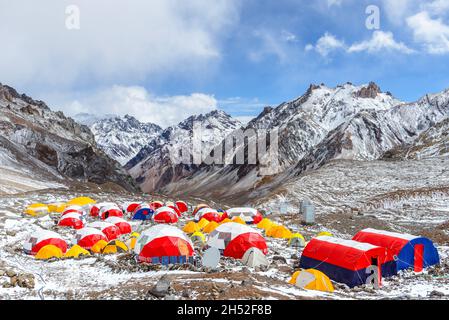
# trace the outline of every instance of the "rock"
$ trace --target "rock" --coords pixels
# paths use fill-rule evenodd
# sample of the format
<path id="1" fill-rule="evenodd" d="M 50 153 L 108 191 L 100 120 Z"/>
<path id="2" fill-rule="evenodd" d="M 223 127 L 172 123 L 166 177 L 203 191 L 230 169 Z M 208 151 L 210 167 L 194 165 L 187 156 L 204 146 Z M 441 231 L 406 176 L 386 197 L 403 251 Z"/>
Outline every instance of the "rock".
<path id="1" fill-rule="evenodd" d="M 272 257 L 272 260 L 275 261 L 286 264 L 287 262 L 286 258 L 283 257 L 278 255 L 276 255 Z"/>
<path id="2" fill-rule="evenodd" d="M 0 277 L 5 276 L 6 275 L 6 271 L 2 269 L 0 269 Z"/>
<path id="3" fill-rule="evenodd" d="M 169 294 L 170 287 L 171 285 L 170 281 L 166 278 L 161 278 L 152 289 L 150 289 L 149 293 L 156 297 L 161 298 L 162 298 Z"/>
<path id="4" fill-rule="evenodd" d="M 26 274 L 24 275 L 19 275 L 18 278 L 17 282 L 19 287 L 31 289 L 34 289 L 35 285 L 35 280 L 33 275 L 31 274 Z"/>
<path id="5" fill-rule="evenodd" d="M 294 254 L 292 254 L 291 257 L 291 259 L 297 260 L 299 258 L 298 255 Z"/>
<path id="6" fill-rule="evenodd" d="M 184 289 L 181 294 L 182 297 L 186 298 L 190 298 L 191 295 L 189 290 L 185 289 Z"/>
<path id="7" fill-rule="evenodd" d="M 12 287 L 15 287 L 18 283 L 18 277 L 16 276 L 14 276 L 10 278 L 10 283 Z"/>
<path id="8" fill-rule="evenodd" d="M 11 288 L 12 287 L 10 282 L 3 282 L 2 285 L 3 288 Z"/>
<path id="9" fill-rule="evenodd" d="M 429 297 L 444 297 L 445 295 L 445 294 L 439 291 L 435 290 L 433 290 L 429 295 Z"/>
<path id="10" fill-rule="evenodd" d="M 7 270 L 6 273 L 7 276 L 11 278 L 11 277 L 15 277 L 17 274 L 15 271 L 11 270 Z"/>
<path id="11" fill-rule="evenodd" d="M 243 286 L 249 286 L 254 285 L 254 281 L 251 279 L 246 279 L 242 281 L 241 284 Z"/>

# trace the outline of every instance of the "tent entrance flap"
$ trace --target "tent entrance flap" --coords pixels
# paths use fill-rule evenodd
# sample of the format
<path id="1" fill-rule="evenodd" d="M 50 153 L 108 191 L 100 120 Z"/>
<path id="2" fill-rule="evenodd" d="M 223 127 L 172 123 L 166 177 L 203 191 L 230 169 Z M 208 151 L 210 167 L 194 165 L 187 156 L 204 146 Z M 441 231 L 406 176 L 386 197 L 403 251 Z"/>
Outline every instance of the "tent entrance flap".
<path id="1" fill-rule="evenodd" d="M 414 248 L 414 271 L 417 272 L 421 272 L 423 271 L 424 261 L 424 245 L 422 244 L 416 244 Z"/>

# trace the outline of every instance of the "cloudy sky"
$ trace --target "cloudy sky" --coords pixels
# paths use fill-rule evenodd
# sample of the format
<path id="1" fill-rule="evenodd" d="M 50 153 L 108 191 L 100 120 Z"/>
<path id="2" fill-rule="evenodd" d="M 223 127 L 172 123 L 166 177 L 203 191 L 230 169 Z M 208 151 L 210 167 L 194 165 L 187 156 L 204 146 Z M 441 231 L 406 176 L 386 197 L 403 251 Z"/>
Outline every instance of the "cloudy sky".
<path id="1" fill-rule="evenodd" d="M 62 110 L 69 115 L 84 112 L 99 114 L 131 114 L 144 121 L 151 121 L 164 126 L 176 123 L 190 115 L 220 108 L 244 120 L 258 114 L 265 105 L 275 105 L 297 97 L 304 93 L 310 83 L 323 83 L 332 86 L 349 81 L 359 84 L 375 81 L 385 90 L 406 101 L 412 101 L 429 92 L 437 92 L 449 87 L 449 0 L 275 0 L 74 0 L 14 0 L 0 0 L 0 82 L 47 102 L 53 109 Z M 376 5 L 380 11 L 380 29 L 366 28 L 368 5 Z M 79 10 L 79 29 L 67 29 L 75 20 L 70 5 L 76 5 Z"/>

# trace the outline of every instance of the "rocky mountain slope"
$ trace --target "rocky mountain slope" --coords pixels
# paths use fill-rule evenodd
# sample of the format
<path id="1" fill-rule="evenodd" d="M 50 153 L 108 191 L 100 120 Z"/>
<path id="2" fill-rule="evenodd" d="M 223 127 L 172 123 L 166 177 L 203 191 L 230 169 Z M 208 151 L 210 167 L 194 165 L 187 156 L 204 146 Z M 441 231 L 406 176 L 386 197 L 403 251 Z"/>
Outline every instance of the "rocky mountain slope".
<path id="1" fill-rule="evenodd" d="M 97 145 L 108 155 L 123 165 L 136 156 L 142 148 L 158 137 L 163 132 L 162 128 L 157 125 L 150 123 L 142 123 L 132 116 L 127 115 L 123 117 L 111 117 L 99 120 L 93 123 L 90 128 L 95 137 Z"/>
<path id="2" fill-rule="evenodd" d="M 262 167 L 261 163 L 239 165 L 235 164 L 205 164 L 188 168 L 188 176 L 176 171 L 169 179 L 162 179 L 153 187 L 163 192 L 173 194 L 186 192 L 198 196 L 219 198 L 237 202 L 241 199 L 255 198 L 269 193 L 287 181 L 294 180 L 308 171 L 316 169 L 330 162 L 340 160 L 372 161 L 377 159 L 392 158 L 391 153 L 395 154 L 396 159 L 443 156 L 447 153 L 447 130 L 449 110 L 449 90 L 438 94 L 427 95 L 415 103 L 404 103 L 396 99 L 389 93 L 383 93 L 375 83 L 359 86 L 348 83 L 334 88 L 329 88 L 324 85 L 312 85 L 304 95 L 297 99 L 274 108 L 267 107 L 259 116 L 250 122 L 244 129 L 256 129 L 277 130 L 279 139 L 278 171 L 271 175 L 262 174 Z M 137 158 L 132 160 L 133 176 L 139 176 L 153 166 L 148 161 L 144 167 L 139 166 L 141 159 Z M 246 158 L 248 153 L 248 143 L 239 143 L 234 150 L 244 150 Z M 227 160 L 235 158 L 236 152 L 227 155 Z M 243 197 L 243 193 L 251 196 Z M 224 145 L 225 140 L 219 143 Z M 151 150 L 152 146 L 146 146 Z"/>
<path id="3" fill-rule="evenodd" d="M 169 127 L 162 132 L 159 137 L 153 140 L 145 147 L 131 160 L 127 163 L 125 167 L 136 180 L 143 191 L 150 192 L 160 189 L 171 183 L 175 183 L 190 176 L 194 172 L 198 171 L 198 165 L 201 161 L 196 162 L 194 158 L 201 154 L 207 156 L 209 152 L 229 134 L 235 130 L 241 127 L 241 123 L 237 120 L 231 117 L 223 111 L 216 110 L 204 115 L 192 116 L 175 126 Z M 196 135 L 199 143 L 194 150 L 194 129 L 199 129 Z"/>
<path id="4" fill-rule="evenodd" d="M 18 94 L 16 90 L 8 86 L 0 85 L 0 166 L 3 170 L 11 172 L 16 171 L 26 173 L 28 178 L 44 184 L 49 181 L 65 184 L 71 180 L 84 181 L 100 184 L 112 182 L 129 189 L 134 189 L 132 181 L 118 163 L 108 157 L 98 149 L 93 136 L 88 127 L 78 124 L 72 119 L 67 117 L 61 112 L 53 112 L 44 102 L 35 100 L 23 94 Z"/>

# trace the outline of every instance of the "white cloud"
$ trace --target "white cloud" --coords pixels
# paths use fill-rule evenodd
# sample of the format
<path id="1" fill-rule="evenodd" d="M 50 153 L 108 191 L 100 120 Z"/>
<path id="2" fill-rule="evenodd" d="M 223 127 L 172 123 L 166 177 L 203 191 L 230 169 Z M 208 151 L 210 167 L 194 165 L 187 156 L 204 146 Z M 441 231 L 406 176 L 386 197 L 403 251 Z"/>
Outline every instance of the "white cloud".
<path id="1" fill-rule="evenodd" d="M 387 50 L 400 52 L 406 54 L 410 54 L 414 52 L 414 50 L 409 48 L 408 46 L 401 42 L 396 41 L 392 32 L 375 31 L 370 39 L 347 46 L 343 40 L 340 40 L 333 35 L 327 32 L 319 39 L 315 45 L 309 44 L 305 47 L 305 51 L 316 51 L 323 57 L 327 57 L 332 53 L 339 50 L 349 53 L 360 52 L 366 52 L 372 54 L 381 52 Z"/>
<path id="2" fill-rule="evenodd" d="M 383 5 L 382 10 L 386 15 L 390 22 L 396 25 L 402 25 L 406 16 L 410 15 L 413 9 L 417 7 L 417 0 L 383 0 Z"/>
<path id="3" fill-rule="evenodd" d="M 349 47 L 348 52 L 364 52 L 375 53 L 380 52 L 386 50 L 397 51 L 402 53 L 409 54 L 413 53 L 414 51 L 401 42 L 396 42 L 396 41 L 392 32 L 375 31 L 372 36 L 371 39 L 354 44 Z"/>
<path id="4" fill-rule="evenodd" d="M 288 61 L 291 57 L 290 52 L 291 49 L 290 44 L 296 43 L 297 39 L 296 35 L 286 30 L 278 31 L 274 31 L 266 29 L 261 29 L 253 32 L 254 37 L 258 40 L 258 44 L 253 48 L 249 51 L 248 55 L 250 60 L 254 62 L 258 62 L 262 61 L 265 57 L 270 56 L 275 56 L 280 63 L 284 63 Z"/>
<path id="5" fill-rule="evenodd" d="M 428 12 L 424 11 L 408 18 L 407 21 L 408 26 L 412 29 L 415 42 L 422 44 L 427 52 L 431 54 L 444 54 L 449 53 L 449 26 L 444 23 L 442 19 L 438 18 L 432 19 Z"/>
<path id="6" fill-rule="evenodd" d="M 117 0 L 62 0 L 58 1 L 46 0 L 36 1 L 18 0 L 14 1 L 0 0 L 0 30 L 1 46 L 0 73 L 4 82 L 23 87 L 40 83 L 43 88 L 51 86 L 55 88 L 68 87 L 89 81 L 110 84 L 124 82 L 135 83 L 150 77 L 162 76 L 166 74 L 181 73 L 187 74 L 193 70 L 207 70 L 208 64 L 219 61 L 221 54 L 221 40 L 236 23 L 238 16 L 238 0 L 218 0 L 214 1 L 202 0 L 155 0 L 149 1 L 129 0 L 125 2 Z M 65 9 L 68 4 L 79 6 L 81 30 L 67 30 L 65 24 L 66 15 Z"/>
<path id="7" fill-rule="evenodd" d="M 91 113 L 99 115 L 109 114 L 113 114 L 122 116 L 126 114 L 131 115 L 144 122 L 152 122 L 164 127 L 176 124 L 193 114 L 207 113 L 217 108 L 217 100 L 212 96 L 200 93 L 196 93 L 186 96 L 172 96 L 162 97 L 153 95 L 144 88 L 137 86 L 130 87 L 118 86 L 113 86 L 94 93 L 84 95 L 72 102 L 65 104 L 62 110 L 72 116 L 78 113 Z"/>
<path id="8" fill-rule="evenodd" d="M 443 14 L 448 12 L 449 10 L 449 0 L 436 0 L 429 3 L 429 2 L 422 4 L 422 9 L 426 11 L 430 12 L 434 14 Z"/>
<path id="9" fill-rule="evenodd" d="M 341 6 L 341 5 L 343 1 L 344 0 L 327 0 L 327 3 L 328 7 L 337 6 Z"/>
<path id="10" fill-rule="evenodd" d="M 321 56 L 326 57 L 331 53 L 334 51 L 341 49 L 345 49 L 346 46 L 344 42 L 338 39 L 333 35 L 327 32 L 317 41 L 316 45 L 308 44 L 305 48 L 306 51 L 316 50 Z"/>

